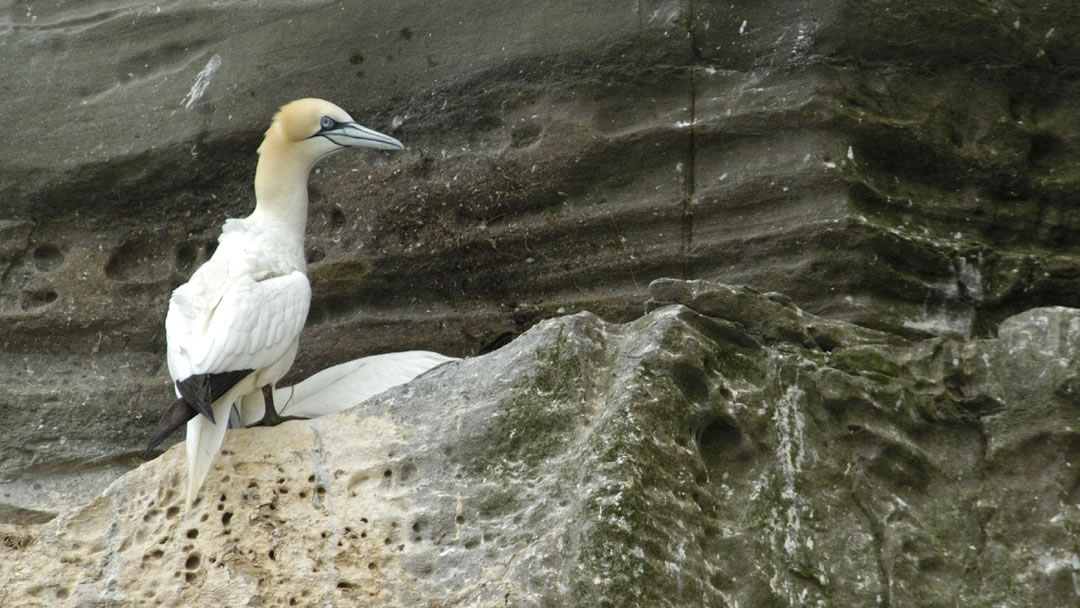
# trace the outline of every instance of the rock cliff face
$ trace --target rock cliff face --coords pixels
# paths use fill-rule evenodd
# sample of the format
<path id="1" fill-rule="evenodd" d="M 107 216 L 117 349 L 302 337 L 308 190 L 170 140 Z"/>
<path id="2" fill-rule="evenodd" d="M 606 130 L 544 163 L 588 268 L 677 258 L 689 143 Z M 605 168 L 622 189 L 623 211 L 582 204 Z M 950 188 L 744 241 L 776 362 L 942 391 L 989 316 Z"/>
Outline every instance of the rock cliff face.
<path id="1" fill-rule="evenodd" d="M 542 2 L 280 2 L 14 3 L 0 18 L 1 65 L 0 251 L 0 520 L 14 525 L 10 545 L 45 559 L 50 537 L 77 544 L 87 587 L 56 587 L 68 597 L 114 597 L 106 582 L 126 567 L 93 552 L 107 546 L 136 562 L 158 550 L 185 564 L 184 543 L 202 547 L 193 568 L 145 564 L 156 576 L 192 578 L 194 589 L 222 589 L 225 574 L 259 592 L 286 567 L 257 553 L 248 567 L 214 550 L 224 531 L 199 528 L 137 478 L 171 487 L 176 453 L 100 491 L 126 471 L 171 395 L 164 367 L 162 324 L 170 291 L 213 251 L 222 220 L 251 210 L 255 149 L 274 109 L 290 99 L 314 94 L 335 101 L 367 125 L 402 139 L 407 152 L 331 158 L 312 179 L 308 249 L 314 302 L 290 382 L 357 356 L 419 347 L 469 357 L 554 316 L 512 352 L 530 353 L 557 327 L 601 354 L 550 373 L 533 397 L 582 390 L 607 404 L 566 412 L 553 397 L 536 410 L 527 393 L 488 394 L 458 436 L 422 439 L 402 392 L 353 417 L 357 425 L 385 410 L 404 444 L 460 445 L 441 456 L 415 453 L 423 475 L 454 471 L 421 491 L 400 486 L 400 468 L 380 491 L 409 494 L 400 514 L 378 516 L 401 527 L 397 536 L 366 528 L 367 536 L 411 548 L 410 525 L 477 526 L 470 566 L 435 563 L 428 571 L 395 552 L 404 582 L 386 601 L 429 603 L 442 581 L 455 580 L 462 602 L 496 602 L 498 582 L 517 597 L 617 598 L 635 572 L 654 574 L 656 598 L 694 603 L 703 595 L 746 606 L 808 601 L 945 605 L 1067 600 L 1074 591 L 1076 490 L 1071 311 L 1052 307 L 1080 307 L 1080 104 L 1080 5 L 1071 0 L 1026 3 L 912 0 Z M 385 593 L 381 552 L 347 576 L 332 550 L 348 533 L 332 528 L 315 575 L 347 583 L 319 594 Z M 627 371 L 625 392 L 588 375 L 621 362 L 648 368 L 652 349 L 689 364 L 654 371 L 653 385 L 698 405 L 652 412 L 645 380 Z M 268 432 L 238 433 L 222 474 L 258 484 L 247 492 L 262 504 L 280 494 L 274 474 L 231 469 L 285 439 Z M 517 491 L 451 525 L 432 514 L 431 496 L 485 480 Z M 744 284 L 791 300 L 669 282 L 656 284 L 652 298 L 689 306 L 640 318 L 650 282 L 663 277 Z M 297 473 L 316 455 L 351 475 L 365 465 L 310 447 L 282 467 Z M 310 481 L 317 504 L 289 530 L 309 535 L 305 522 L 355 519 L 325 507 Z M 561 553 L 577 554 L 593 577 L 587 580 L 554 561 Z M 468 391 L 445 370 L 428 380 L 449 391 Z M 515 426 L 474 437 L 494 413 Z M 147 526 L 121 550 L 111 534 L 137 534 L 125 521 Z M 245 489 L 228 489 L 225 502 L 238 514 Z M 51 586 L 19 586 L 47 605 Z M 583 513 L 594 519 L 571 532 L 559 527 Z M 497 533 L 503 513 L 521 514 L 516 526 Z M 467 361 L 454 369 L 484 376 L 484 364 Z M 575 452 L 571 470 L 544 467 Z M 285 485 L 294 499 L 310 472 Z M 1018 589 L 988 583 L 1006 572 Z M 602 516 L 626 511 L 627 529 Z M 508 389 L 534 377 L 506 375 Z"/>
<path id="2" fill-rule="evenodd" d="M 965 341 L 943 338 L 911 340 L 807 314 L 782 296 L 716 284 L 667 280 L 654 282 L 649 315 L 619 326 L 585 312 L 544 321 L 495 353 L 449 364 L 343 414 L 273 428 L 232 430 L 194 508 L 182 506 L 182 446 L 122 477 L 92 503 L 61 515 L 33 532 L 9 533 L 0 564 L 0 601 L 5 605 L 193 605 L 211 600 L 222 605 L 535 606 L 1068 606 L 1080 601 L 1076 545 L 1080 497 L 1071 464 L 1080 458 L 1080 379 L 1070 359 L 1080 345 L 1080 310 L 1038 308 L 1003 321 L 996 339 Z"/>

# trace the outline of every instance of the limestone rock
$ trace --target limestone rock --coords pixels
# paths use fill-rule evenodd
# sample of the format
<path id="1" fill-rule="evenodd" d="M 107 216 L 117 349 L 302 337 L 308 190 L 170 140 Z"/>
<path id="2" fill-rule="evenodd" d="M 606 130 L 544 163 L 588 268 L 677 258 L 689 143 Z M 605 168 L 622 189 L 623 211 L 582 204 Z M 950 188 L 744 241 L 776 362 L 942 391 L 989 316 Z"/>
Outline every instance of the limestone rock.
<path id="1" fill-rule="evenodd" d="M 744 288 L 698 282 L 660 281 L 652 285 L 654 311 L 632 322 L 614 325 L 586 312 L 543 321 L 499 351 L 444 366 L 340 415 L 271 428 L 231 430 L 197 504 L 189 511 L 181 505 L 182 447 L 123 476 L 98 498 L 41 526 L 8 533 L 0 565 L 0 604 L 29 606 L 198 605 L 555 606 L 1067 606 L 1080 602 L 1076 473 L 1080 410 L 1072 355 L 1080 345 L 1080 309 L 1041 308 L 1005 320 L 997 338 L 972 341 L 934 338 L 913 341 L 814 316 L 781 299 Z"/>

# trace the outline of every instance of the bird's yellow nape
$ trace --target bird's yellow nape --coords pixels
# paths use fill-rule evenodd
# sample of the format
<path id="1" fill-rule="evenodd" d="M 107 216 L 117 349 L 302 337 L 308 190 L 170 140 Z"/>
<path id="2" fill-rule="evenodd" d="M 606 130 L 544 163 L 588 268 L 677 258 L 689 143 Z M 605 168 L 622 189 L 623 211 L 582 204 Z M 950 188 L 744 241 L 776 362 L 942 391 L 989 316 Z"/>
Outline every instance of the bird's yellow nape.
<path id="1" fill-rule="evenodd" d="M 288 103 L 280 108 L 273 118 L 270 129 L 266 133 L 268 139 L 275 129 L 284 137 L 289 140 L 295 142 L 307 139 L 319 132 L 322 127 L 322 120 L 325 116 L 339 123 L 354 123 L 352 117 L 338 106 L 328 101 L 316 98 L 303 98 Z"/>

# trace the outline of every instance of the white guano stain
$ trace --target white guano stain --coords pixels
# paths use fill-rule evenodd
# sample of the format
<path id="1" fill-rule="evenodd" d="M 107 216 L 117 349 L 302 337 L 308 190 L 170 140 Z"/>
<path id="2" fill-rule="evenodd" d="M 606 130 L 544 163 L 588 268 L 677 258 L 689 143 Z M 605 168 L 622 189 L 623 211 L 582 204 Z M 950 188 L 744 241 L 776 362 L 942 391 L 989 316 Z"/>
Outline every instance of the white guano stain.
<path id="1" fill-rule="evenodd" d="M 189 109 L 202 97 L 209 86 L 213 76 L 220 67 L 222 62 L 220 55 L 215 53 L 196 77 L 195 81 L 188 93 L 181 102 L 182 107 Z"/>
<path id="2" fill-rule="evenodd" d="M 804 391 L 797 386 L 798 374 L 796 379 L 777 402 L 774 417 L 779 436 L 777 452 L 782 480 L 781 497 L 787 505 L 784 514 L 786 533 L 783 544 L 788 557 L 794 557 L 801 526 L 799 497 L 796 487 L 796 481 L 801 473 L 805 455 L 803 443 L 805 424 L 800 407 L 800 403 L 804 396 Z"/>

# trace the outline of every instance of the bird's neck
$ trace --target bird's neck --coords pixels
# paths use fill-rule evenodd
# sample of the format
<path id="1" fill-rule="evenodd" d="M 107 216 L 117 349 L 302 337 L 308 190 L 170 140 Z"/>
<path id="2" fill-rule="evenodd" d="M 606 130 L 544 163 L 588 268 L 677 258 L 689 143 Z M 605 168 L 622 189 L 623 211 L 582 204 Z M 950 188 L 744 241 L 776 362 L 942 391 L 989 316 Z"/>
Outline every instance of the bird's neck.
<path id="1" fill-rule="evenodd" d="M 256 170 L 255 181 L 256 207 L 251 217 L 263 221 L 271 221 L 283 224 L 303 236 L 307 219 L 308 199 L 307 182 L 313 164 L 309 159 L 301 158 L 280 150 L 267 150 L 260 154 Z"/>

